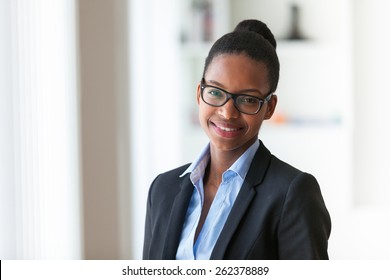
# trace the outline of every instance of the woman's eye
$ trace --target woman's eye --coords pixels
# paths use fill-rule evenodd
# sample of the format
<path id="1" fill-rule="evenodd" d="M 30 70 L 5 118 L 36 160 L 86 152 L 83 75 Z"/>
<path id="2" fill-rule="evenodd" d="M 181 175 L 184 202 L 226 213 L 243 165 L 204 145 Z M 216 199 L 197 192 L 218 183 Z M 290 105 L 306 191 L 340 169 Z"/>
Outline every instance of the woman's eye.
<path id="1" fill-rule="evenodd" d="M 222 97 L 223 95 L 223 93 L 221 91 L 213 89 L 214 90 L 209 90 L 208 93 L 210 96 L 215 97 Z"/>
<path id="2" fill-rule="evenodd" d="M 254 104 L 258 103 L 258 99 L 248 96 L 245 96 L 241 98 L 241 102 L 247 104 Z"/>

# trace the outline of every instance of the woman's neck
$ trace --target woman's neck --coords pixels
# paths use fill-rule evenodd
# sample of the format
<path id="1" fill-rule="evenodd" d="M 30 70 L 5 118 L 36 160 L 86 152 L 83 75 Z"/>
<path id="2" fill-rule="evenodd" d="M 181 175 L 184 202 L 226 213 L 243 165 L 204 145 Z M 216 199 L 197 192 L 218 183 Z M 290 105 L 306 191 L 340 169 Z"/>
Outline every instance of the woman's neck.
<path id="1" fill-rule="evenodd" d="M 236 162 L 241 155 L 245 153 L 247 149 L 257 141 L 259 141 L 257 135 L 243 145 L 238 148 L 230 150 L 226 150 L 220 149 L 216 146 L 210 143 L 210 160 L 205 173 L 204 180 L 205 181 L 213 184 L 219 186 L 222 180 L 222 174 Z"/>
<path id="2" fill-rule="evenodd" d="M 240 151 L 221 151 L 210 146 L 210 161 L 207 167 L 205 178 L 210 184 L 219 186 L 222 180 L 222 175 L 227 169 L 231 167 L 236 160 L 244 153 Z"/>

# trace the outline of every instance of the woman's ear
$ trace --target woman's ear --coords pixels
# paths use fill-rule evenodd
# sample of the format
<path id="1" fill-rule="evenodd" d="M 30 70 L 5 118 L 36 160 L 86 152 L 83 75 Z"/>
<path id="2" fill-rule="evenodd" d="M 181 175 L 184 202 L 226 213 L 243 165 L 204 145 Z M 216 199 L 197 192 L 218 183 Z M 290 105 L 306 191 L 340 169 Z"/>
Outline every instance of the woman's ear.
<path id="1" fill-rule="evenodd" d="M 197 92 L 196 97 L 198 106 L 200 104 L 201 92 L 201 88 L 199 83 L 197 87 Z"/>
<path id="2" fill-rule="evenodd" d="M 269 119 L 271 118 L 275 110 L 277 103 L 277 96 L 275 95 L 274 94 L 268 102 L 267 101 L 266 111 L 264 119 L 268 120 Z"/>

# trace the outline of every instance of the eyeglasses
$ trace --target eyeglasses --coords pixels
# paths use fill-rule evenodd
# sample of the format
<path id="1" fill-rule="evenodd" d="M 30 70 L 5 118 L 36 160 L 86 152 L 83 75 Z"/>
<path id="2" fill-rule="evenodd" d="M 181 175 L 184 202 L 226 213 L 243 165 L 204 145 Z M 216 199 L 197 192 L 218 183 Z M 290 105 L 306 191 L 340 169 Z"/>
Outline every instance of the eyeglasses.
<path id="1" fill-rule="evenodd" d="M 272 92 L 263 99 L 254 96 L 249 94 L 236 94 L 230 93 L 218 87 L 207 85 L 203 78 L 200 85 L 201 89 L 201 96 L 203 101 L 208 105 L 216 107 L 220 107 L 226 104 L 230 100 L 228 99 L 233 99 L 235 108 L 240 112 L 246 114 L 253 115 L 258 113 L 261 109 L 262 105 L 270 100 L 273 94 Z"/>

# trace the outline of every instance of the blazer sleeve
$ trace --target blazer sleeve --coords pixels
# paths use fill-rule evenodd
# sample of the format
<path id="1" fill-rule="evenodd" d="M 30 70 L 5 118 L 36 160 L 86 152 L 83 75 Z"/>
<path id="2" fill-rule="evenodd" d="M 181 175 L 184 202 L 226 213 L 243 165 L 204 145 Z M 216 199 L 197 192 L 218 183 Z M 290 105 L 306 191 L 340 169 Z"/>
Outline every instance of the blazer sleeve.
<path id="1" fill-rule="evenodd" d="M 302 260 L 309 259 L 329 259 L 327 251 L 328 245 L 328 239 L 330 235 L 331 225 L 330 217 L 321 194 L 320 188 L 317 181 L 312 175 L 305 173 L 300 173 L 292 181 L 286 194 L 282 210 L 280 222 L 278 230 L 279 254 L 280 259 L 298 259 Z"/>
<path id="2" fill-rule="evenodd" d="M 144 232 L 143 256 L 142 258 L 147 261 L 150 257 L 149 254 L 150 250 L 150 246 L 152 238 L 152 233 L 151 218 L 152 220 L 151 213 L 151 200 L 152 194 L 151 194 L 153 187 L 154 184 L 158 177 L 152 182 L 152 183 L 148 193 L 147 203 L 146 210 L 146 214 Z"/>

